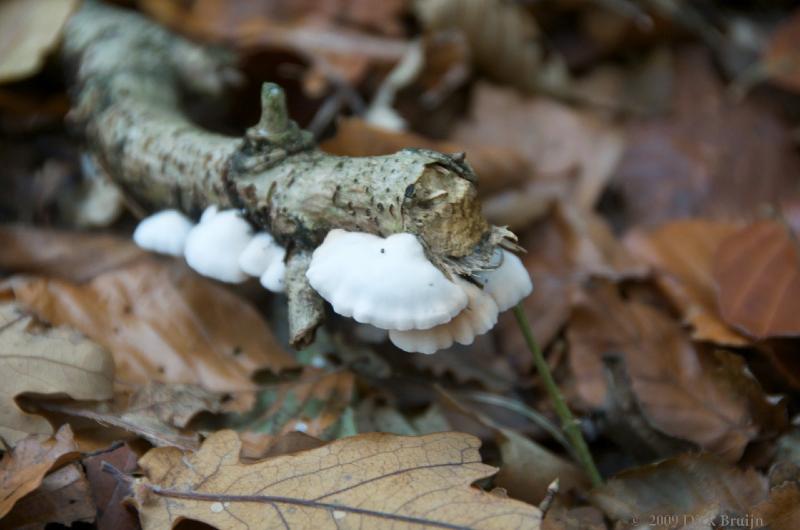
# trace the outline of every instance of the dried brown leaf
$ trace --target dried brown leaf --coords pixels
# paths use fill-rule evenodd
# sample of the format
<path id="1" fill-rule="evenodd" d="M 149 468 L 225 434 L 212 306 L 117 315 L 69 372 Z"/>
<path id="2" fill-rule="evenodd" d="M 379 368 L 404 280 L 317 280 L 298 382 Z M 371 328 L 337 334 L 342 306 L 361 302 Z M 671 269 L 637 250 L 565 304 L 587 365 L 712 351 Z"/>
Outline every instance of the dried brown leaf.
<path id="1" fill-rule="evenodd" d="M 708 528 L 708 526 L 688 526 L 705 520 L 710 521 L 721 512 L 727 512 L 729 516 L 737 515 L 747 515 L 750 507 L 766 497 L 766 480 L 754 470 L 742 471 L 710 455 L 683 455 L 673 459 L 623 472 L 592 492 L 593 504 L 599 507 L 613 520 L 628 524 L 638 520 L 649 528 Z M 663 519 L 650 519 L 650 515 L 660 515 Z"/>
<path id="2" fill-rule="evenodd" d="M 446 433 L 415 437 L 403 437 L 376 433 L 338 440 L 323 447 L 247 465 L 239 463 L 240 441 L 233 431 L 220 431 L 209 437 L 199 452 L 189 457 L 172 448 L 152 449 L 138 462 L 149 478 L 137 480 L 135 500 L 144 529 L 168 528 L 181 519 L 197 520 L 221 529 L 237 525 L 256 527 L 358 528 L 394 528 L 400 523 L 438 528 L 539 528 L 540 511 L 532 506 L 491 495 L 469 486 L 474 482 L 493 473 L 494 469 L 481 463 L 477 439 L 467 434 Z"/>
<path id="3" fill-rule="evenodd" d="M 114 367 L 111 355 L 96 344 L 73 330 L 62 328 L 46 328 L 31 317 L 23 313 L 15 303 L 0 303 L 0 437 L 12 445 L 29 434 L 52 434 L 52 427 L 44 418 L 23 412 L 16 404 L 15 398 L 24 393 L 69 395 L 72 399 L 88 400 L 102 400 L 111 398 L 113 390 Z"/>
<path id="4" fill-rule="evenodd" d="M 13 450 L 5 454 L 0 462 L 0 518 L 4 517 L 20 499 L 38 488 L 47 473 L 53 469 L 79 457 L 69 425 L 63 425 L 56 434 L 54 438 L 48 438 L 42 435 L 32 435 L 20 441 Z"/>
<path id="5" fill-rule="evenodd" d="M 774 530 L 794 530 L 800 527 L 800 488 L 796 482 L 790 482 L 774 488 L 770 491 L 769 498 L 753 507 L 751 516 L 755 524 L 752 526 L 764 527 Z"/>
<path id="6" fill-rule="evenodd" d="M 795 337 L 800 335 L 800 243 L 788 227 L 776 222 L 762 221 L 741 229 L 722 242 L 714 258 L 713 273 L 718 289 L 719 296 L 718 300 L 723 319 L 730 325 L 757 339 L 786 336 Z"/>
<path id="7" fill-rule="evenodd" d="M 778 115 L 768 101 L 752 97 L 738 103 L 725 96 L 725 88 L 705 51 L 694 49 L 683 50 L 676 58 L 676 73 L 671 115 L 640 121 L 629 128 L 628 143 L 611 184 L 618 190 L 622 204 L 614 212 L 626 226 L 652 227 L 671 220 L 690 217 L 736 219 L 755 214 L 765 205 L 789 204 L 800 196 L 795 177 L 800 171 L 800 160 L 791 128 Z"/>
<path id="8" fill-rule="evenodd" d="M 92 523 L 96 516 L 96 508 L 91 495 L 88 482 L 79 463 L 72 463 L 47 475 L 37 489 L 19 500 L 11 511 L 0 522 L 0 530 L 31 530 L 45 528 L 47 524 L 56 523 L 68 526 L 75 522 Z"/>
<path id="9" fill-rule="evenodd" d="M 698 220 L 676 220 L 650 232 L 636 230 L 626 235 L 625 244 L 630 251 L 651 265 L 656 270 L 656 279 L 660 287 L 681 312 L 684 321 L 693 327 L 693 339 L 711 341 L 722 345 L 743 346 L 748 344 L 749 340 L 738 333 L 722 320 L 717 303 L 717 294 L 712 271 L 713 259 L 717 249 L 722 241 L 736 231 L 738 224 L 730 222 Z"/>
<path id="10" fill-rule="evenodd" d="M 780 426 L 784 412 L 781 406 L 768 403 L 758 382 L 752 377 L 739 356 L 725 352 L 711 352 L 695 348 L 683 332 L 680 325 L 653 307 L 637 301 L 624 301 L 610 285 L 596 284 L 587 288 L 586 294 L 576 303 L 569 326 L 570 362 L 579 395 L 594 407 L 603 408 L 607 392 L 603 361 L 606 356 L 617 357 L 624 361 L 632 389 L 644 415 L 653 427 L 668 435 L 692 442 L 729 460 L 738 460 L 748 442 L 756 438 L 763 429 L 770 430 Z"/>
<path id="11" fill-rule="evenodd" d="M 141 385 L 151 381 L 200 385 L 211 391 L 239 391 L 254 387 L 250 377 L 253 372 L 263 369 L 278 371 L 295 365 L 294 360 L 278 343 L 255 308 L 231 291 L 193 273 L 182 263 L 155 257 L 148 257 L 99 275 L 83 286 L 56 279 L 34 278 L 16 278 L 13 283 L 17 299 L 40 317 L 55 324 L 69 324 L 108 348 L 114 356 L 117 381 Z"/>
<path id="12" fill-rule="evenodd" d="M 16 272 L 33 273 L 60 278 L 79 283 L 89 280 L 100 274 L 123 266 L 148 254 L 129 240 L 110 235 L 45 229 L 22 225 L 2 225 L 0 229 L 0 247 L 3 251 L 0 255 L 0 268 Z"/>
<path id="13" fill-rule="evenodd" d="M 7 0 L 0 3 L 0 83 L 18 80 L 37 73 L 42 66 L 47 53 L 57 45 L 63 26 L 69 16 L 78 4 L 77 0 L 41 0 L 34 2 L 22 0 Z"/>
<path id="14" fill-rule="evenodd" d="M 101 530 L 135 530 L 139 528 L 136 514 L 123 504 L 124 499 L 131 495 L 129 484 L 118 480 L 111 474 L 103 470 L 103 463 L 106 462 L 122 472 L 131 473 L 136 470 L 138 457 L 126 444 L 85 457 L 83 461 L 93 498 L 97 507 L 97 527 Z"/>
<path id="15" fill-rule="evenodd" d="M 513 149 L 524 155 L 539 179 L 551 179 L 567 183 L 568 195 L 579 207 L 591 210 L 599 198 L 620 158 L 625 144 L 621 133 L 614 127 L 598 120 L 591 115 L 548 99 L 523 96 L 512 90 L 479 83 L 475 90 L 470 118 L 457 126 L 453 139 L 464 144 Z"/>
<path id="16" fill-rule="evenodd" d="M 322 144 L 322 149 L 333 154 L 351 156 L 368 156 L 390 154 L 405 148 L 427 148 L 447 153 L 466 152 L 468 161 L 479 177 L 479 191 L 483 194 L 493 192 L 526 179 L 531 172 L 526 160 L 517 152 L 508 148 L 475 145 L 469 146 L 455 142 L 432 140 L 413 133 L 391 131 L 386 129 L 374 126 L 356 118 L 343 119 L 339 124 L 336 135 Z"/>

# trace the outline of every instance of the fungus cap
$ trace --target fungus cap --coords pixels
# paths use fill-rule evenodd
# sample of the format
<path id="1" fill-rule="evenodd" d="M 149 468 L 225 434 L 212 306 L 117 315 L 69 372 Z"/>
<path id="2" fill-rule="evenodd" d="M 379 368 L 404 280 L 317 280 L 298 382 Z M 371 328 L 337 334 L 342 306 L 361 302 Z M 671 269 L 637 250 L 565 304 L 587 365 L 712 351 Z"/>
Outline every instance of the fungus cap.
<path id="1" fill-rule="evenodd" d="M 240 255 L 238 263 L 242 271 L 252 276 L 260 277 L 272 264 L 277 259 L 283 259 L 283 250 L 281 246 L 277 244 L 271 234 L 264 232 L 259 232 L 253 237 Z"/>
<path id="2" fill-rule="evenodd" d="M 532 292 L 533 285 L 528 272 L 519 257 L 505 249 L 501 249 L 503 259 L 499 267 L 495 269 L 476 274 L 478 278 L 484 285 L 484 291 L 492 296 L 501 312 L 513 307 Z"/>
<path id="3" fill-rule="evenodd" d="M 452 320 L 425 330 L 409 330 L 403 331 L 389 330 L 389 338 L 393 344 L 404 351 L 431 354 L 438 350 L 450 347 L 455 342 L 465 345 L 472 344 L 476 336 L 486 333 L 496 325 L 499 309 L 493 298 L 486 292 L 464 280 L 457 279 L 458 285 L 463 288 L 469 299 L 467 307 Z"/>
<path id="4" fill-rule="evenodd" d="M 277 293 L 281 293 L 285 292 L 285 277 L 286 271 L 285 260 L 286 250 L 282 247 L 278 246 L 278 252 L 267 268 L 260 277 L 260 282 L 262 286 L 271 291 Z"/>
<path id="5" fill-rule="evenodd" d="M 133 234 L 134 242 L 140 247 L 150 251 L 177 256 L 183 255 L 187 237 L 194 224 L 190 219 L 177 210 L 170 209 L 158 212 L 143 219 L 137 226 Z"/>
<path id="6" fill-rule="evenodd" d="M 426 257 L 422 246 L 415 235 L 405 233 L 395 234 L 385 238 L 370 234 L 336 229 L 329 232 L 323 243 L 315 250 L 306 275 L 312 287 L 331 304 L 336 313 L 384 329 L 406 330 L 411 329 L 427 329 L 451 320 L 468 304 L 467 296 L 463 289 L 449 280 Z"/>
<path id="7" fill-rule="evenodd" d="M 201 274 L 227 283 L 238 283 L 247 279 L 247 275 L 239 268 L 239 257 L 252 239 L 252 230 L 248 222 L 242 218 L 238 210 L 225 210 L 216 212 L 216 207 L 212 206 L 208 208 L 201 218 L 201 222 L 190 231 L 186 240 L 185 253 L 186 260 L 190 267 Z"/>

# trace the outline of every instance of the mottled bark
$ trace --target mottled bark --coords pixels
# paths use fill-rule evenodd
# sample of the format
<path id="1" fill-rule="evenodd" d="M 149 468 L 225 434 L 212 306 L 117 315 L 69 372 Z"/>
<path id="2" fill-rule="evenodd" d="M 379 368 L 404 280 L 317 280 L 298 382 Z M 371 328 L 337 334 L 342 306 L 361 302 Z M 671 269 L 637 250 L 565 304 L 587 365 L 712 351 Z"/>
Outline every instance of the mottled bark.
<path id="1" fill-rule="evenodd" d="M 351 158 L 328 155 L 315 148 L 310 135 L 288 118 L 282 89 L 267 83 L 262 90 L 262 119 L 240 139 L 211 133 L 190 122 L 181 110 L 180 97 L 185 90 L 219 94 L 233 72 L 224 54 L 189 43 L 136 14 L 87 1 L 67 24 L 62 55 L 74 72 L 74 108 L 69 117 L 84 134 L 89 148 L 116 182 L 130 195 L 151 209 L 177 207 L 191 214 L 210 204 L 240 208 L 255 225 L 272 233 L 289 250 L 287 284 L 294 344 L 308 342 L 322 316 L 321 301 L 304 280 L 309 253 L 332 228 L 363 231 L 385 236 L 403 231 L 418 234 L 433 262 L 448 274 L 468 275 L 492 266 L 497 244 L 513 245 L 514 235 L 504 229 L 490 226 L 482 217 L 475 187 L 476 177 L 461 156 L 449 156 L 434 151 L 408 149 L 389 156 Z"/>

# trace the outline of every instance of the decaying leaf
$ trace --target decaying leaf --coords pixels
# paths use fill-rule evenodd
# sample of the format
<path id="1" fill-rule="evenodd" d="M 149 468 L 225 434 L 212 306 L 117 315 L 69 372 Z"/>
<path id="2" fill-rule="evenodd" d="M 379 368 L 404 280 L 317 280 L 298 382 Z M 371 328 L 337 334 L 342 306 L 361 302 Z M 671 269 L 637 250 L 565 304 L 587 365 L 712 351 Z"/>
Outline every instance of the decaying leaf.
<path id="1" fill-rule="evenodd" d="M 29 530 L 44 528 L 49 523 L 57 523 L 68 526 L 76 522 L 90 523 L 94 521 L 96 516 L 96 508 L 91 495 L 88 482 L 79 463 L 71 463 L 47 475 L 38 488 L 18 501 L 13 508 L 0 522 L 0 529 Z"/>
<path id="2" fill-rule="evenodd" d="M 4 517 L 21 498 L 38 488 L 45 476 L 51 470 L 79 457 L 69 424 L 59 428 L 53 439 L 42 435 L 32 435 L 20 441 L 12 451 L 6 453 L 0 461 L 0 518 Z"/>
<path id="3" fill-rule="evenodd" d="M 722 242 L 714 258 L 713 272 L 718 288 L 718 301 L 722 315 L 727 323 L 757 339 L 785 336 L 800 336 L 800 244 L 795 234 L 787 227 L 778 222 L 762 221 L 743 228 Z"/>
<path id="4" fill-rule="evenodd" d="M 621 359 L 625 364 L 632 389 L 645 416 L 652 426 L 665 434 L 692 442 L 729 460 L 738 460 L 748 442 L 757 437 L 763 428 L 769 430 L 781 423 L 782 409 L 768 402 L 759 384 L 749 373 L 740 357 L 732 353 L 707 351 L 694 347 L 677 322 L 655 308 L 638 301 L 624 301 L 610 285 L 596 284 L 588 288 L 574 308 L 568 332 L 570 347 L 570 364 L 580 396 L 594 407 L 602 408 L 606 398 L 606 379 L 604 373 L 603 358 L 609 356 Z"/>
<path id="5" fill-rule="evenodd" d="M 135 500 L 144 530 L 169 528 L 180 519 L 196 520 L 220 528 L 242 527 L 371 528 L 421 527 L 436 528 L 539 528 L 540 514 L 538 508 L 483 492 L 470 485 L 477 480 L 492 475 L 494 469 L 481 463 L 477 439 L 467 434 L 446 433 L 415 437 L 403 437 L 376 433 L 338 440 L 323 447 L 247 465 L 239 463 L 240 440 L 233 431 L 221 431 L 211 435 L 197 453 L 188 457 L 173 448 L 152 449 L 139 462 L 148 478 L 137 480 Z"/>
<path id="6" fill-rule="evenodd" d="M 602 509 L 612 520 L 628 523 L 635 521 L 648 522 L 650 515 L 658 514 L 666 517 L 657 521 L 653 519 L 647 527 L 662 528 L 707 528 L 711 526 L 690 526 L 694 524 L 701 525 L 703 521 L 711 521 L 720 513 L 741 517 L 748 515 L 749 508 L 766 497 L 766 480 L 754 470 L 742 471 L 710 455 L 683 455 L 673 459 L 623 472 L 613 478 L 592 493 L 593 503 Z"/>
<path id="7" fill-rule="evenodd" d="M 62 28 L 69 16 L 78 4 L 77 0 L 41 0 L 34 2 L 23 0 L 6 0 L 0 3 L 0 83 L 21 79 L 36 73 L 43 64 L 45 56 L 58 42 Z"/>
<path id="8" fill-rule="evenodd" d="M 111 355 L 96 344 L 73 330 L 62 328 L 47 328 L 25 313 L 13 302 L 0 303 L 0 437 L 12 446 L 28 434 L 52 434 L 52 427 L 44 418 L 26 413 L 19 409 L 14 399 L 22 393 L 31 393 L 52 395 L 60 394 L 81 400 L 102 400 L 111 398 L 113 390 L 114 367 Z"/>
<path id="9" fill-rule="evenodd" d="M 733 346 L 746 346 L 750 341 L 722 321 L 717 303 L 717 295 L 712 271 L 714 255 L 721 242 L 736 231 L 738 225 L 732 222 L 697 220 L 674 221 L 650 232 L 634 231 L 626 236 L 625 243 L 628 249 L 655 268 L 657 283 L 680 311 L 685 322 L 693 327 L 693 339 L 711 341 L 719 344 Z"/>
<path id="10" fill-rule="evenodd" d="M 342 415 L 351 403 L 353 396 L 355 381 L 353 373 L 344 370 L 329 372 L 307 366 L 298 378 L 271 385 L 266 385 L 256 394 L 254 407 L 246 413 L 231 417 L 227 425 L 238 428 L 271 435 L 280 435 L 295 431 L 300 431 L 312 436 L 328 439 L 335 437 L 337 427 Z"/>
<path id="11" fill-rule="evenodd" d="M 231 291 L 191 272 L 184 264 L 158 257 L 147 257 L 105 273 L 82 285 L 56 279 L 34 278 L 18 278 L 12 282 L 17 299 L 26 307 L 48 322 L 73 326 L 109 349 L 114 357 L 117 379 L 125 383 L 142 384 L 152 381 L 201 385 L 211 391 L 239 391 L 255 388 L 249 376 L 261 368 L 277 371 L 294 366 L 294 360 L 278 343 L 254 307 Z"/>

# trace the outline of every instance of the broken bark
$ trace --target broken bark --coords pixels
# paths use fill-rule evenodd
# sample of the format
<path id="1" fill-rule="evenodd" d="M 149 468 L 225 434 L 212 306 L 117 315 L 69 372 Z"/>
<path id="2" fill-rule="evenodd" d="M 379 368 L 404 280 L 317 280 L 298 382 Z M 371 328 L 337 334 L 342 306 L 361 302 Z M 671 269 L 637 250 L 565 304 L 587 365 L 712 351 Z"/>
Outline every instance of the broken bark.
<path id="1" fill-rule="evenodd" d="M 418 235 L 433 263 L 449 275 L 466 275 L 497 266 L 496 246 L 514 247 L 515 235 L 503 228 L 490 226 L 482 216 L 475 186 L 477 179 L 462 155 L 450 156 L 430 150 L 406 149 L 392 155 L 371 157 L 340 157 L 324 153 L 315 148 L 311 135 L 289 119 L 283 90 L 268 82 L 262 89 L 262 119 L 240 139 L 211 133 L 190 122 L 181 110 L 180 97 L 187 90 L 219 95 L 233 71 L 226 55 L 188 42 L 136 14 L 88 1 L 71 19 L 66 28 L 62 56 L 74 72 L 74 105 L 69 118 L 84 134 L 90 151 L 125 192 L 152 210 L 175 207 L 193 215 L 210 204 L 241 209 L 254 225 L 271 233 L 288 251 L 287 291 L 293 345 L 308 344 L 322 318 L 322 301 L 304 280 L 310 253 L 333 227 L 385 236 L 404 231 Z"/>

